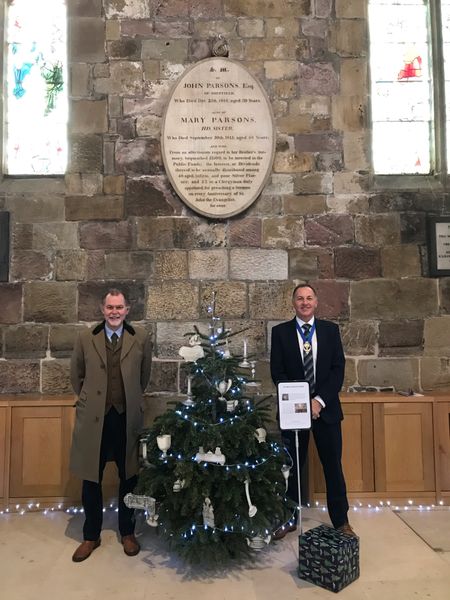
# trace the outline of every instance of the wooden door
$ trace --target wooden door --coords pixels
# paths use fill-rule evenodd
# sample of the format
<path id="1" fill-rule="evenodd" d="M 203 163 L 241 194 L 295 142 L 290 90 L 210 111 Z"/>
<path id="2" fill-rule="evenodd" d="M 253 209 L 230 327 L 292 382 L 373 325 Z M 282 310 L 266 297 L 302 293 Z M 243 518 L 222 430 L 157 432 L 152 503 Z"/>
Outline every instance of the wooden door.
<path id="1" fill-rule="evenodd" d="M 431 402 L 407 402 L 399 403 L 374 403 L 375 481 L 376 491 L 398 492 L 431 491 L 435 490 L 433 434 L 433 407 Z"/>

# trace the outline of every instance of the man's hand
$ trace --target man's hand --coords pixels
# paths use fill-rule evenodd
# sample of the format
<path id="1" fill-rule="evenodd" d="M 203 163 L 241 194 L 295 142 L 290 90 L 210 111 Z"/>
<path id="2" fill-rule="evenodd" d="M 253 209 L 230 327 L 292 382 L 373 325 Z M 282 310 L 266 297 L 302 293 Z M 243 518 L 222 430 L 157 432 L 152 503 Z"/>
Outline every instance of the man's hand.
<path id="1" fill-rule="evenodd" d="M 320 417 L 320 413 L 323 407 L 319 401 L 315 399 L 312 399 L 311 404 L 312 415 L 312 419 L 315 420 L 319 418 Z"/>

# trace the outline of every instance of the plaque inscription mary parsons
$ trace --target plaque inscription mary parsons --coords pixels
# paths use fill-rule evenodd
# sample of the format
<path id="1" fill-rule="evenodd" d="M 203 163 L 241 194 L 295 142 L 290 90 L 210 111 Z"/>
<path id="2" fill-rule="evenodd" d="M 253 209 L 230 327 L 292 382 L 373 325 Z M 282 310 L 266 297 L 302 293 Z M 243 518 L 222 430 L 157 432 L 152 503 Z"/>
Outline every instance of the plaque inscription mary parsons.
<path id="1" fill-rule="evenodd" d="M 163 161 L 170 181 L 176 192 L 188 206 L 198 213 L 214 218 L 228 218 L 241 212 L 250 206 L 260 194 L 271 172 L 275 148 L 275 132 L 272 111 L 268 98 L 260 82 L 241 64 L 230 59 L 214 57 L 200 61 L 185 71 L 173 88 L 164 116 L 161 140 Z"/>

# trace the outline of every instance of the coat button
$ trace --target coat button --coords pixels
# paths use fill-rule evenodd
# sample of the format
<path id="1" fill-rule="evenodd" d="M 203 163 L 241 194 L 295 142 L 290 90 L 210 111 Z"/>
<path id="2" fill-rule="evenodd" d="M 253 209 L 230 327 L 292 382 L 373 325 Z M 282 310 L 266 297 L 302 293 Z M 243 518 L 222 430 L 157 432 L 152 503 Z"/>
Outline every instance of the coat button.
<path id="1" fill-rule="evenodd" d="M 101 391 L 99 390 L 97 390 L 97 395 L 101 395 Z"/>

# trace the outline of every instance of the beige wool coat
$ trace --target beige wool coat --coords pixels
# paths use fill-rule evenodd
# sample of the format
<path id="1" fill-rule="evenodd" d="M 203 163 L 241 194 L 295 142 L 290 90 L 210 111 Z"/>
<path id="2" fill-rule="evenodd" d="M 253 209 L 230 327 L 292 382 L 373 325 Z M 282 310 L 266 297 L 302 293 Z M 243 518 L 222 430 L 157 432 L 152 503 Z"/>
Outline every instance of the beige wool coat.
<path id="1" fill-rule="evenodd" d="M 78 336 L 71 359 L 71 384 L 77 396 L 75 425 L 73 433 L 70 460 L 70 470 L 81 479 L 99 482 L 99 461 L 107 388 L 107 364 L 104 326 L 104 322 L 92 328 L 84 330 Z M 149 381 L 151 369 L 152 349 L 150 338 L 145 330 L 133 327 L 124 321 L 120 364 L 126 399 L 126 419 L 127 437 L 126 460 L 126 478 L 130 478 L 138 472 L 138 439 L 143 426 L 143 393 Z"/>

